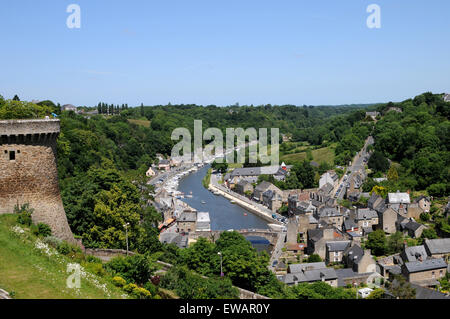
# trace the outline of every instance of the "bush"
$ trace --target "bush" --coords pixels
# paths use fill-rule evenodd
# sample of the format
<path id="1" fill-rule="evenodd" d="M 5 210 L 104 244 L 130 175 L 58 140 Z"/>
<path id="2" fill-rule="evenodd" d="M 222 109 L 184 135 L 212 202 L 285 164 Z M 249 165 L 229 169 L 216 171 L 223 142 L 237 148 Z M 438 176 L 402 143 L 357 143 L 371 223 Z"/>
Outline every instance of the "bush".
<path id="1" fill-rule="evenodd" d="M 150 292 L 152 296 L 155 296 L 158 292 L 158 287 L 151 283 L 152 282 L 147 282 L 144 286 L 144 288 Z"/>
<path id="2" fill-rule="evenodd" d="M 83 266 L 92 273 L 98 276 L 103 277 L 106 273 L 105 269 L 103 267 L 102 263 L 83 263 Z"/>
<path id="3" fill-rule="evenodd" d="M 102 260 L 99 258 L 91 255 L 87 255 L 86 258 L 86 262 L 91 263 L 102 263 Z"/>
<path id="4" fill-rule="evenodd" d="M 132 292 L 132 295 L 139 299 L 151 299 L 151 293 L 147 290 L 143 288 L 137 287 L 139 288 L 134 288 Z"/>
<path id="5" fill-rule="evenodd" d="M 33 228 L 33 233 L 38 236 L 41 237 L 46 237 L 51 236 L 52 232 L 50 226 L 44 223 L 38 223 L 36 228 Z"/>
<path id="6" fill-rule="evenodd" d="M 125 278 L 124 280 L 123 278 L 119 276 L 116 276 L 112 278 L 112 281 L 115 286 L 120 287 L 124 287 L 126 284 Z"/>
<path id="7" fill-rule="evenodd" d="M 18 214 L 17 222 L 24 225 L 31 226 L 32 222 L 32 218 L 31 217 L 34 210 L 30 207 L 28 203 L 25 203 L 27 204 L 23 204 L 19 209 L 19 205 L 15 205 L 14 209 L 14 213 Z"/>
<path id="8" fill-rule="evenodd" d="M 426 222 L 430 220 L 431 216 L 429 213 L 423 212 L 425 213 L 421 213 L 420 215 L 420 219 L 424 222 Z"/>
<path id="9" fill-rule="evenodd" d="M 128 284 L 124 286 L 123 287 L 123 288 L 127 293 L 132 294 L 134 290 L 135 289 L 139 287 L 135 284 L 131 283 L 129 284 Z"/>
<path id="10" fill-rule="evenodd" d="M 132 255 L 134 256 L 122 257 L 117 257 L 112 259 L 107 263 L 105 265 L 107 270 L 111 271 L 114 274 L 122 277 L 128 282 L 135 282 L 139 284 L 143 284 L 149 281 L 151 275 L 155 267 L 151 264 L 146 256 L 140 255 Z"/>

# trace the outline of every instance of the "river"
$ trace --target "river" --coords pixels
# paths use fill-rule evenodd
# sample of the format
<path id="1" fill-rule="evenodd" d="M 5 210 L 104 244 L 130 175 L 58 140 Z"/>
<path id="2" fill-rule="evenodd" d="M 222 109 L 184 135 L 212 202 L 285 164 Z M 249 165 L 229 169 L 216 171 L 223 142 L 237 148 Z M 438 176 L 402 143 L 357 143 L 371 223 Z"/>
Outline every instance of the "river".
<path id="1" fill-rule="evenodd" d="M 237 205 L 233 204 L 228 200 L 219 195 L 215 195 L 207 189 L 202 186 L 202 181 L 211 165 L 206 165 L 195 172 L 188 175 L 179 181 L 178 190 L 188 195 L 192 192 L 192 198 L 185 197 L 182 200 L 192 207 L 200 212 L 209 212 L 212 230 L 219 230 L 259 229 L 268 229 L 268 223 L 258 216 L 253 214 Z M 257 237 L 248 237 L 247 239 L 252 243 L 253 247 L 259 251 L 264 250 L 268 250 L 268 240 Z M 203 200 L 206 204 L 201 204 Z"/>

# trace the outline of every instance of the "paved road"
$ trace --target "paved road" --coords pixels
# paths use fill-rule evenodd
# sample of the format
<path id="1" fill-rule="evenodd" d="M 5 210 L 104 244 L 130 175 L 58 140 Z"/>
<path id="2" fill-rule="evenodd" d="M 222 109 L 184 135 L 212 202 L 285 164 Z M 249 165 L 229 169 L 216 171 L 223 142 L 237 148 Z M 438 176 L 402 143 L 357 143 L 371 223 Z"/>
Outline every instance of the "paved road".
<path id="1" fill-rule="evenodd" d="M 351 172 L 347 179 L 344 181 L 346 175 L 343 176 L 339 182 L 338 190 L 341 191 L 335 193 L 339 196 L 337 196 L 337 200 L 342 200 L 346 192 L 346 188 L 351 179 L 354 177 L 356 171 L 361 170 L 359 169 L 364 169 L 365 165 L 364 159 L 370 157 L 368 156 L 367 147 L 373 144 L 374 140 L 372 136 L 369 136 L 366 140 L 364 145 L 360 152 L 357 153 L 352 162 L 352 165 L 346 170 Z"/>
<path id="2" fill-rule="evenodd" d="M 282 253 L 282 249 L 284 246 L 287 233 L 284 232 L 279 234 L 278 239 L 274 247 L 273 248 L 271 256 L 269 263 L 269 269 L 273 272 L 275 272 L 276 264 L 274 268 L 273 266 L 273 262 L 276 260 L 279 262 L 278 260 L 280 257 Z"/>

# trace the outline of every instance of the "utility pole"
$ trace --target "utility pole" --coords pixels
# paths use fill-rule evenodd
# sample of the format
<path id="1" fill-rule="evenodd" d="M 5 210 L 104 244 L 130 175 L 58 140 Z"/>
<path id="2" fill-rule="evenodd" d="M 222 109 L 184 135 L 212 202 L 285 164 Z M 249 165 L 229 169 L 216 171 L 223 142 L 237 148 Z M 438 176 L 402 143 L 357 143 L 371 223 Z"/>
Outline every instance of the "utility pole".
<path id="1" fill-rule="evenodd" d="M 128 248 L 129 250 L 128 243 L 128 238 L 127 229 L 129 225 L 129 223 L 127 223 L 123 225 L 126 231 L 126 256 L 128 256 Z"/>

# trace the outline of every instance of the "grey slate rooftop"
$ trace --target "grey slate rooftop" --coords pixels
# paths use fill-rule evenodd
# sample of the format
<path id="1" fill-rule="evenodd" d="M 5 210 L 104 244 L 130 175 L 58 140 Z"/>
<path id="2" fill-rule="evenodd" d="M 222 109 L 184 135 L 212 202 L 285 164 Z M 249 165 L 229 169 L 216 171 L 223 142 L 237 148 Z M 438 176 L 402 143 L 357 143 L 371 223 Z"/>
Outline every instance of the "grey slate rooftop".
<path id="1" fill-rule="evenodd" d="M 349 246 L 351 242 L 349 241 L 329 241 L 331 242 L 327 242 L 326 244 L 328 251 L 332 252 L 337 251 L 344 251 Z"/>
<path id="2" fill-rule="evenodd" d="M 402 257 L 404 257 L 404 262 L 407 262 L 418 261 L 419 258 L 421 258 L 424 260 L 428 258 L 424 245 L 419 246 L 406 247 L 405 249 L 403 253 L 402 251 Z"/>
<path id="3" fill-rule="evenodd" d="M 445 254 L 450 253 L 450 238 L 447 238 L 443 239 L 427 239 L 425 240 L 425 244 L 426 248 L 430 251 L 431 254 Z"/>
<path id="4" fill-rule="evenodd" d="M 428 259 L 421 262 L 420 261 L 406 262 L 405 265 L 406 268 L 409 273 L 413 273 L 418 272 L 429 270 L 444 268 L 447 268 L 447 263 L 441 258 L 437 259 Z"/>
<path id="5" fill-rule="evenodd" d="M 376 211 L 369 208 L 361 208 L 357 210 L 357 213 L 356 220 L 365 220 L 374 218 L 378 218 L 378 215 Z"/>

